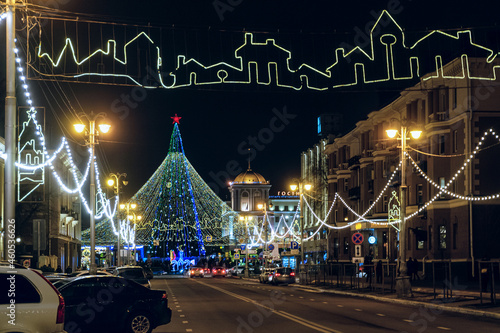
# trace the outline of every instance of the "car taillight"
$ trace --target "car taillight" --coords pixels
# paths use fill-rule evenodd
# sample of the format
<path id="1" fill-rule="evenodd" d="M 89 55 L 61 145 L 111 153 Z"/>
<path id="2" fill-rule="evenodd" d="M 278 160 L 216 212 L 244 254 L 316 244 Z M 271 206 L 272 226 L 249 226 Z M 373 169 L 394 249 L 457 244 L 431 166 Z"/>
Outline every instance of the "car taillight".
<path id="1" fill-rule="evenodd" d="M 216 270 L 214 268 L 213 273 L 216 273 Z"/>
<path id="2" fill-rule="evenodd" d="M 226 271 L 224 270 L 222 270 L 222 273 L 226 273 Z"/>
<path id="3" fill-rule="evenodd" d="M 194 274 L 196 272 L 193 270 L 192 269 L 191 274 Z"/>
<path id="4" fill-rule="evenodd" d="M 291 271 L 290 276 L 295 276 L 295 274 L 296 273 L 292 272 Z"/>
<path id="5" fill-rule="evenodd" d="M 49 284 L 56 293 L 58 297 L 59 303 L 57 310 L 56 320 L 56 324 L 62 324 L 64 323 L 65 313 L 65 303 L 64 299 L 59 291 L 55 288 L 53 284 L 45 278 L 42 274 L 35 270 L 31 270 L 37 274 Z"/>
<path id="6" fill-rule="evenodd" d="M 164 293 L 163 292 L 162 299 L 167 299 L 167 295 L 168 294 Z"/>
<path id="7" fill-rule="evenodd" d="M 279 273 L 274 274 L 277 276 L 278 276 L 282 275 Z"/>

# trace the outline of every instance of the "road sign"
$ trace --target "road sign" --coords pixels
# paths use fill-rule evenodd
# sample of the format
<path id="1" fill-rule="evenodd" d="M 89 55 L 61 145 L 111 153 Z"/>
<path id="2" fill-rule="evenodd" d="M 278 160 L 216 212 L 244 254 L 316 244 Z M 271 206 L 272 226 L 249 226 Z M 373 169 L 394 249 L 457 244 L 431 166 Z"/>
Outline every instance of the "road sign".
<path id="1" fill-rule="evenodd" d="M 240 254 L 239 253 L 235 253 L 234 255 L 234 259 L 240 259 Z"/>
<path id="2" fill-rule="evenodd" d="M 275 247 L 274 248 L 274 244 L 269 244 L 268 246 L 268 250 L 271 251 L 273 251 Z"/>
<path id="3" fill-rule="evenodd" d="M 364 239 L 362 234 L 360 233 L 354 233 L 352 236 L 352 240 L 354 244 L 360 244 L 362 243 Z"/>
<path id="4" fill-rule="evenodd" d="M 30 266 L 30 259 L 26 259 L 24 260 L 23 260 L 22 264 L 25 268 L 29 268 Z"/>
<path id="5" fill-rule="evenodd" d="M 369 244 L 375 244 L 376 242 L 376 237 L 372 235 L 373 236 L 369 236 L 368 239 Z"/>
<path id="6" fill-rule="evenodd" d="M 298 242 L 294 241 L 292 241 L 290 247 L 292 249 L 299 249 L 299 245 Z"/>
<path id="7" fill-rule="evenodd" d="M 208 242 L 212 242 L 212 236 L 206 236 L 206 241 Z"/>
<path id="8" fill-rule="evenodd" d="M 355 245 L 355 257 L 361 257 L 361 245 Z"/>
<path id="9" fill-rule="evenodd" d="M 241 250 L 244 251 L 246 247 L 246 246 L 247 245 L 243 244 L 241 245 L 240 246 Z"/>

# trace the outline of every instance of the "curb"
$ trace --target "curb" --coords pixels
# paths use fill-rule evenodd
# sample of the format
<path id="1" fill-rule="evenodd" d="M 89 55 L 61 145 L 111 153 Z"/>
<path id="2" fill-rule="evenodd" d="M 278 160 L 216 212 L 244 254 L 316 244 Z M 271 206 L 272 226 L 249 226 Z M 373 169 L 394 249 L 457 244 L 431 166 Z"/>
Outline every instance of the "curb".
<path id="1" fill-rule="evenodd" d="M 412 306 L 417 307 L 422 307 L 439 310 L 486 318 L 500 319 L 500 313 L 496 313 L 485 311 L 456 307 L 452 307 L 440 304 L 434 303 L 429 303 L 414 301 L 403 299 L 394 299 L 388 298 L 372 295 L 360 294 L 349 292 L 334 290 L 328 290 L 298 285 L 295 285 L 296 288 L 299 288 L 317 291 L 325 293 L 330 293 L 338 295 L 347 296 L 370 299 L 383 302 L 390 303 Z"/>

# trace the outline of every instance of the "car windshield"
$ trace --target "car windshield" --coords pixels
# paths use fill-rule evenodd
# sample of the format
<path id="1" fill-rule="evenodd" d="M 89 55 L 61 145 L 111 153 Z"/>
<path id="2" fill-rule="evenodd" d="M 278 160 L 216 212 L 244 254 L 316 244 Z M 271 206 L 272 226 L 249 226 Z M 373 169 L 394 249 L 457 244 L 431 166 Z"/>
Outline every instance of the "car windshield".
<path id="1" fill-rule="evenodd" d="M 118 275 L 128 279 L 143 279 L 144 277 L 144 275 L 142 269 L 128 269 L 126 270 L 120 270 L 118 271 Z"/>
<path id="2" fill-rule="evenodd" d="M 281 268 L 277 270 L 278 273 L 283 274 L 287 274 L 289 275 L 292 271 L 292 269 L 290 268 Z"/>

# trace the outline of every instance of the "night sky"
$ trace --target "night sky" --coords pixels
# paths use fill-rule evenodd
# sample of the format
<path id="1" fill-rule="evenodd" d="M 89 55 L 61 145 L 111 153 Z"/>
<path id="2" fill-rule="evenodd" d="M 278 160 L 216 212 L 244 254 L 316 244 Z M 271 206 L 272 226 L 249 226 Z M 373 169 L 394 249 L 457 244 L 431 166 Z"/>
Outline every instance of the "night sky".
<path id="1" fill-rule="evenodd" d="M 259 143 L 251 167 L 272 182 L 271 194 L 287 188 L 290 179 L 300 174 L 300 153 L 319 141 L 316 131 L 316 118 L 319 114 L 336 112 L 343 115 L 343 133 L 349 132 L 357 121 L 364 119 L 366 115 L 396 98 L 401 90 L 415 83 L 415 80 L 385 84 L 360 85 L 355 87 L 318 92 L 309 90 L 296 91 L 272 86 L 229 84 L 225 85 L 149 90 L 144 99 L 130 106 L 127 116 L 111 111 L 113 103 L 123 95 L 131 95 L 133 88 L 91 84 L 60 84 L 76 111 L 107 112 L 114 129 L 101 139 L 114 142 L 101 142 L 98 150 L 103 172 L 124 172 L 128 174 L 129 185 L 125 188 L 127 197 L 133 195 L 150 177 L 166 156 L 172 129 L 171 117 L 177 114 L 182 117 L 180 125 L 186 156 L 205 181 L 214 184 L 217 193 L 224 199 L 229 198 L 229 192 L 222 182 L 226 182 L 226 172 L 231 180 L 246 168 L 249 155 L 244 152 L 251 147 L 249 138 L 268 128 L 273 117 L 285 110 L 289 115 L 289 123 L 266 144 Z M 275 38 L 277 43 L 291 50 L 294 57 L 320 68 L 329 66 L 340 41 L 353 46 L 364 41 L 359 31 L 365 31 L 369 23 L 374 21 L 382 9 L 388 9 L 396 20 L 404 29 L 411 44 L 431 30 L 440 29 L 453 33 L 456 28 L 473 28 L 475 41 L 487 46 L 496 52 L 500 51 L 497 22 L 499 5 L 492 1 L 343 1 L 259 1 L 251 0 L 191 1 L 61 0 L 56 2 L 62 11 L 96 14 L 96 19 L 114 20 L 130 24 L 145 24 L 172 29 L 177 36 L 186 35 L 185 49 L 201 59 L 215 63 L 218 57 L 231 56 L 231 45 L 240 45 L 245 31 L 255 32 L 256 41 L 264 42 L 266 38 Z M 37 81 L 32 84 L 35 104 L 48 107 L 47 130 L 53 134 L 47 145 L 54 147 L 58 144 L 61 128 L 68 137 L 74 117 L 60 101 L 60 96 L 51 96 L 57 91 L 54 82 Z M 233 38 L 226 47 L 211 51 L 206 40 L 193 41 L 190 36 L 212 35 L 221 38 Z M 225 3 L 227 11 L 218 14 L 213 3 Z M 169 50 L 175 55 L 185 50 Z M 60 120 L 59 125 L 53 121 L 55 116 Z M 65 38 L 62 32 L 59 43 Z M 78 136 L 71 132 L 74 141 Z M 164 59 L 169 64 L 173 59 Z"/>

